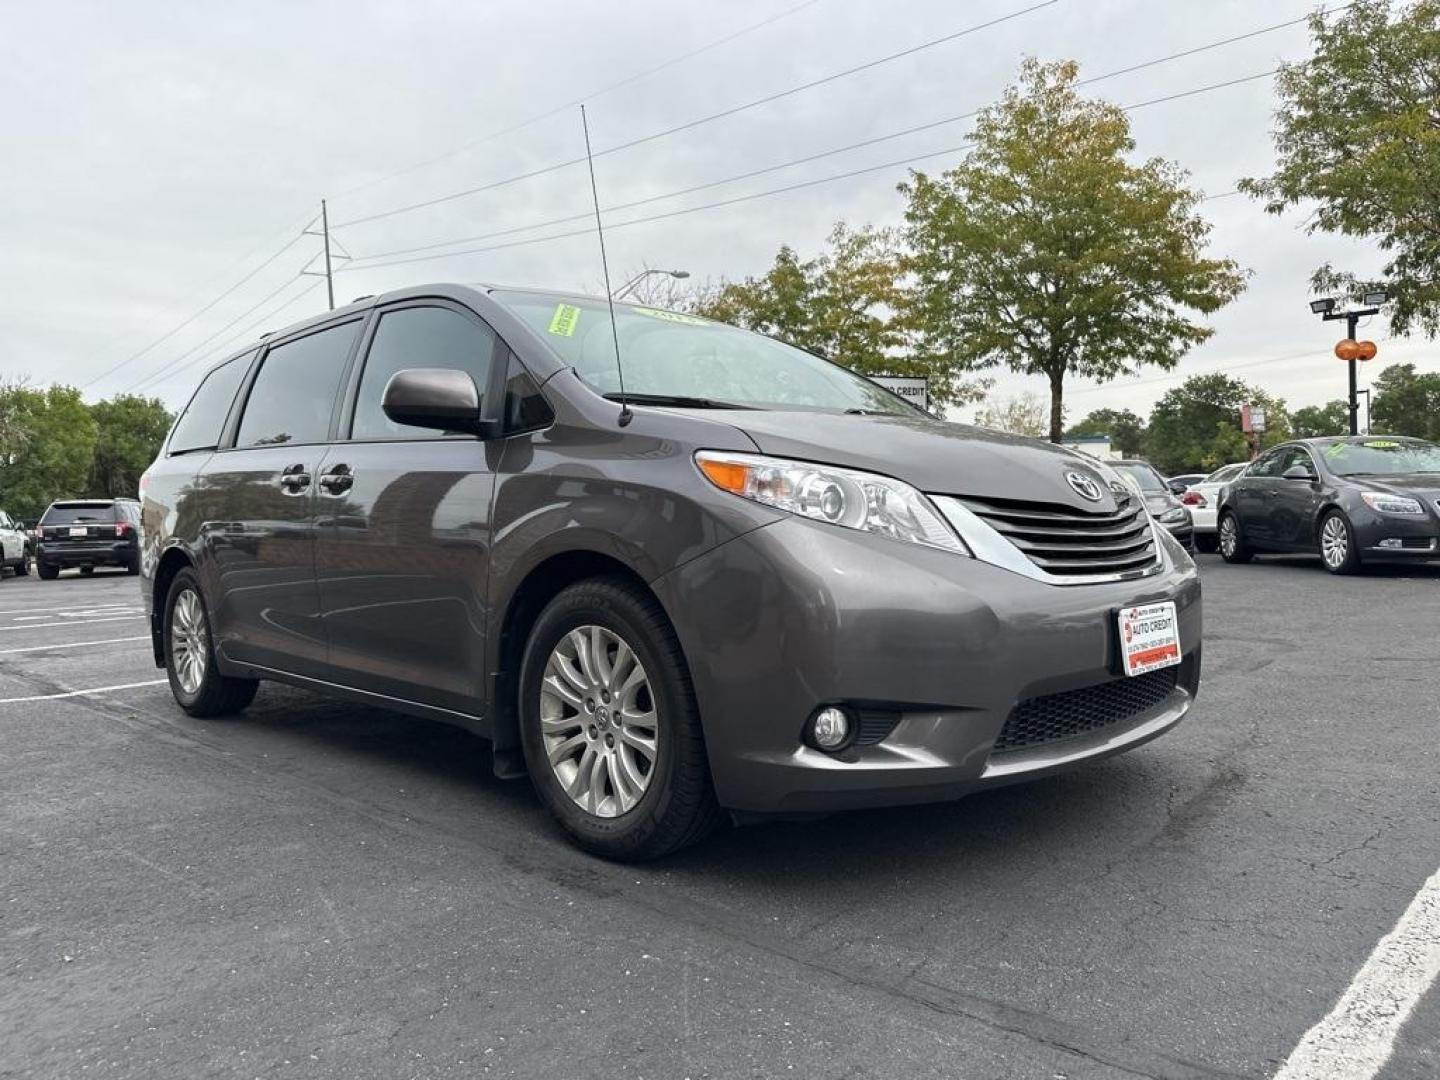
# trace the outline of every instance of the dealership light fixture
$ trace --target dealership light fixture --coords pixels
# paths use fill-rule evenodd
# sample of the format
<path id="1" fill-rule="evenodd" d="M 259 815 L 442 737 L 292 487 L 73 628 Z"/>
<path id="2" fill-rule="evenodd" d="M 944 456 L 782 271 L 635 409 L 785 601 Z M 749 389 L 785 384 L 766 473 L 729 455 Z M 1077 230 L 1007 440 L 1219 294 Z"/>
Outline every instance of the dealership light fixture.
<path id="1" fill-rule="evenodd" d="M 1325 298 L 1311 301 L 1309 305 L 1310 309 L 1313 314 L 1323 314 L 1328 313 L 1333 310 L 1337 305 L 1337 300 L 1334 298 Z"/>

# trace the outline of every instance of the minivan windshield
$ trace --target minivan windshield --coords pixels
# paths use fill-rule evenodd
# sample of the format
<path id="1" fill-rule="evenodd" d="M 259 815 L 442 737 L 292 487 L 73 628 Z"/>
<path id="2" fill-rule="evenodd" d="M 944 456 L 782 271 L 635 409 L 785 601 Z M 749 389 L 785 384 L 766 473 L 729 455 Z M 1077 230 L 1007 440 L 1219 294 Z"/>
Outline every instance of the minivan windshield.
<path id="1" fill-rule="evenodd" d="M 885 389 L 817 356 L 767 337 L 688 314 L 628 304 L 615 305 L 615 321 L 624 361 L 624 390 L 641 402 L 709 407 L 808 409 L 923 416 L 921 411 Z M 490 294 L 532 327 L 564 362 L 574 367 L 580 378 L 601 394 L 616 397 L 621 389 L 607 305 L 602 302 L 506 290 Z"/>
<path id="2" fill-rule="evenodd" d="M 1334 474 L 1341 476 L 1429 473 L 1440 473 L 1440 445 L 1419 440 L 1405 440 L 1378 437 L 1355 442 L 1337 442 L 1326 448 L 1324 454 L 1327 468 Z"/>
<path id="3" fill-rule="evenodd" d="M 1168 488 L 1163 479 L 1153 467 L 1147 464 L 1136 462 L 1110 461 L 1110 466 L 1134 483 L 1142 493 L 1160 494 L 1168 492 Z"/>

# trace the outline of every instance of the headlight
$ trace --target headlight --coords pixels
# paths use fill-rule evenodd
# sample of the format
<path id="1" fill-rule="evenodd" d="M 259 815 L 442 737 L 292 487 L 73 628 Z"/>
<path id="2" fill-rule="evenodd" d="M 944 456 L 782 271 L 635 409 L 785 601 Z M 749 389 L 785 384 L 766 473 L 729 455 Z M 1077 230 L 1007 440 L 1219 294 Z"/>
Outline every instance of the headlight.
<path id="1" fill-rule="evenodd" d="M 737 453 L 701 451 L 694 456 L 700 470 L 713 484 L 725 491 L 785 511 L 828 523 L 968 555 L 968 549 L 925 496 L 906 483 L 876 474 L 792 460 Z"/>
<path id="2" fill-rule="evenodd" d="M 1159 516 L 1158 520 L 1163 523 L 1177 523 L 1185 520 L 1188 516 L 1187 511 L 1182 507 L 1173 507 Z"/>
<path id="3" fill-rule="evenodd" d="M 1362 492 L 1360 496 L 1367 506 L 1378 512 L 1391 514 L 1418 515 L 1425 513 L 1420 501 L 1414 498 L 1379 492 Z"/>

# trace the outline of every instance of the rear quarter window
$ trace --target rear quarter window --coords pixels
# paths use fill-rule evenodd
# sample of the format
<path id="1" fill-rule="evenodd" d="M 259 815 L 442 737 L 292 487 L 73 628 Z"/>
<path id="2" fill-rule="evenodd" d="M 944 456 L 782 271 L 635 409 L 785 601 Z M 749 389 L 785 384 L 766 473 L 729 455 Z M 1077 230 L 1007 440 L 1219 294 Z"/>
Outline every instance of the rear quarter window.
<path id="1" fill-rule="evenodd" d="M 202 382 L 176 425 L 167 450 L 172 454 L 207 449 L 215 449 L 218 445 L 226 419 L 240 383 L 255 354 L 251 352 L 228 362 L 210 372 Z"/>

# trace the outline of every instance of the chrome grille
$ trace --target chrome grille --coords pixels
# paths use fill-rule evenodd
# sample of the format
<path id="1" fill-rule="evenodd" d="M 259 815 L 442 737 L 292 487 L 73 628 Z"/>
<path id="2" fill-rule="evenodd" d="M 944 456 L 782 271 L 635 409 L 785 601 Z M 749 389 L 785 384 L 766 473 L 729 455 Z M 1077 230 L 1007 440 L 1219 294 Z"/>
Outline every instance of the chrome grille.
<path id="1" fill-rule="evenodd" d="M 1138 499 L 1123 495 L 1114 511 L 1087 512 L 1058 504 L 1008 500 L 962 498 L 960 502 L 1019 549 L 1033 564 L 1050 574 L 1061 576 L 1087 576 L 1112 575 L 1144 571 L 1154 564 L 1158 555 L 1148 513 Z"/>

